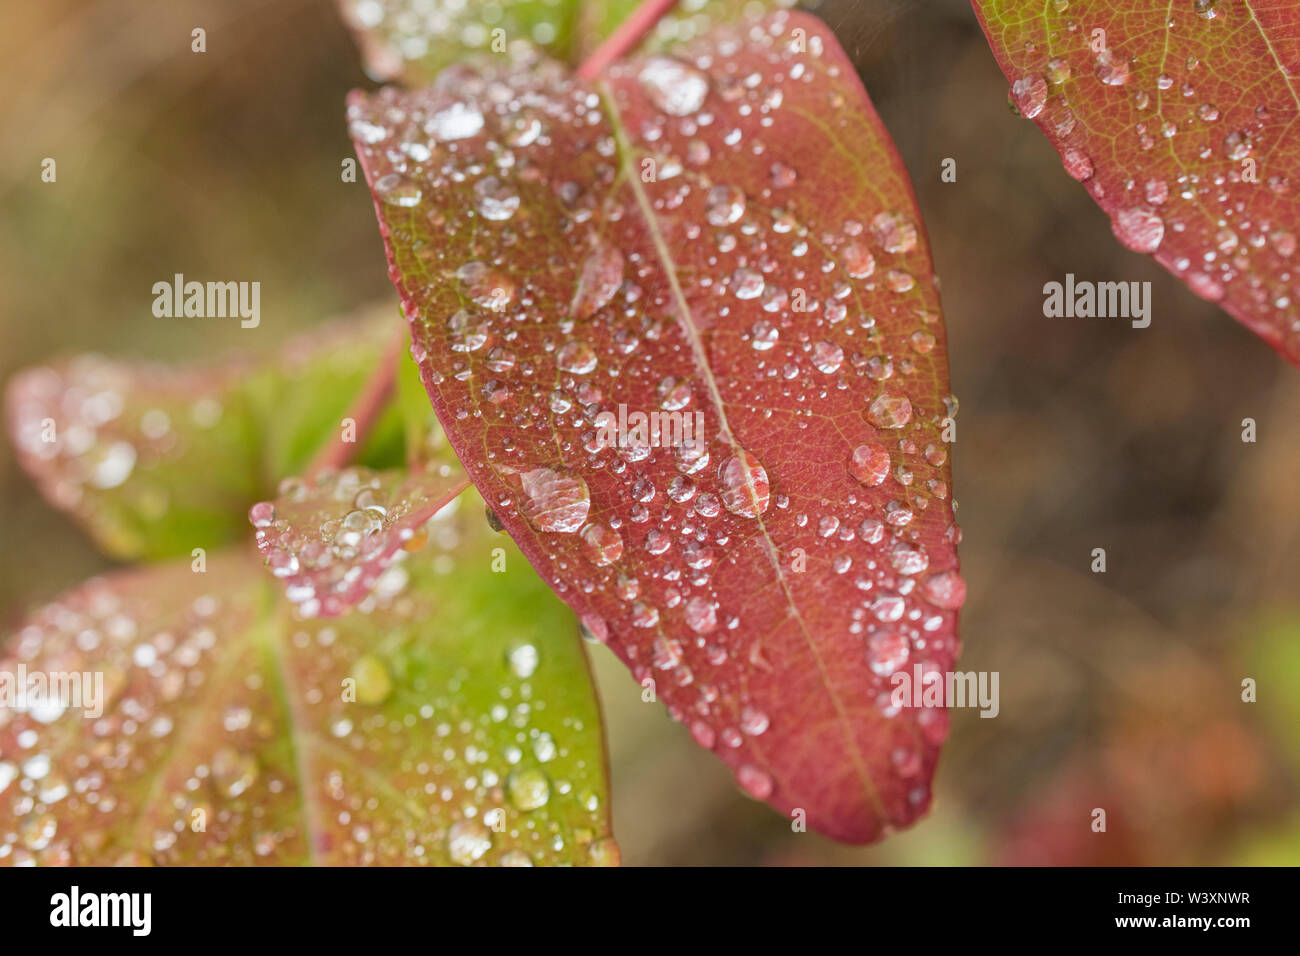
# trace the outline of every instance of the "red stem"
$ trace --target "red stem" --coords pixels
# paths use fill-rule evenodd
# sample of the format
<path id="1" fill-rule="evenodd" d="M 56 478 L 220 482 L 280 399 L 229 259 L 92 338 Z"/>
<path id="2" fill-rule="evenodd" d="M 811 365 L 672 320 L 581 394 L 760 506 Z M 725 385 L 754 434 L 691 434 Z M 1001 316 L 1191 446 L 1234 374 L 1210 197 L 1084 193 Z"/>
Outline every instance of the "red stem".
<path id="1" fill-rule="evenodd" d="M 640 41 L 670 9 L 676 5 L 677 0 L 644 0 L 632 13 L 608 38 L 593 51 L 579 67 L 576 74 L 581 80 L 594 80 L 613 62 L 637 46 Z"/>
<path id="2" fill-rule="evenodd" d="M 351 418 L 356 424 L 356 442 L 343 441 L 341 432 L 331 444 L 322 449 L 306 472 L 312 479 L 323 470 L 343 467 L 348 463 L 383 410 L 393 391 L 398 361 L 409 340 L 409 333 L 405 321 L 386 348 L 377 366 L 347 411 L 345 418 Z"/>

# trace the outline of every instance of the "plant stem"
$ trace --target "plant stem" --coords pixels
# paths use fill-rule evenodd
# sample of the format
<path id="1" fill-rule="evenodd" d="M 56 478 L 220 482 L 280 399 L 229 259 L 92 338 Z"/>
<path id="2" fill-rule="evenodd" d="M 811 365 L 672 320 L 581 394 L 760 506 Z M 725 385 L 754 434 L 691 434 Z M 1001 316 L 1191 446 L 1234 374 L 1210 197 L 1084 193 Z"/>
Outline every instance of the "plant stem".
<path id="1" fill-rule="evenodd" d="M 370 429 L 381 414 L 394 388 L 397 365 L 409 340 L 409 332 L 404 319 L 398 332 L 390 341 L 376 367 L 357 395 L 345 416 L 355 422 L 355 442 L 344 441 L 341 431 L 335 440 L 322 449 L 308 469 L 307 475 L 313 479 L 323 470 L 342 467 L 349 463 Z"/>
<path id="2" fill-rule="evenodd" d="M 643 0 L 626 20 L 620 24 L 610 36 L 593 51 L 579 67 L 576 75 L 582 80 L 592 80 L 602 73 L 609 64 L 633 49 L 667 12 L 676 5 L 677 0 Z"/>

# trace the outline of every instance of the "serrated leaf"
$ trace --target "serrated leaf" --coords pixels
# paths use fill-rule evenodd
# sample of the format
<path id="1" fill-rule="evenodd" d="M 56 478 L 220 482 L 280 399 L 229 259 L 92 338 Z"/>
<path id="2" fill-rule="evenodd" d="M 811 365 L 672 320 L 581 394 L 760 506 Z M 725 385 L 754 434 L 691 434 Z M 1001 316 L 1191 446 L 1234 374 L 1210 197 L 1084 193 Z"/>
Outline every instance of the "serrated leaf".
<path id="1" fill-rule="evenodd" d="M 103 674 L 102 715 L 78 707 L 97 699 L 91 681 L 85 698 L 26 700 L 23 707 L 0 707 L 0 864 L 501 864 L 611 863 L 618 859 L 610 831 L 599 712 L 571 617 L 510 547 L 506 573 L 492 574 L 490 549 L 510 543 L 487 532 L 475 508 L 463 522 L 449 523 L 427 551 L 396 566 L 361 610 L 325 623 L 298 621 L 248 554 L 222 552 L 198 575 L 184 562 L 94 580 L 35 612 L 0 652 L 0 689 L 22 675 Z"/>
<path id="2" fill-rule="evenodd" d="M 350 402 L 376 368 L 395 327 L 387 307 L 354 322 L 317 330 L 310 338 L 291 343 L 275 359 L 183 368 L 86 356 L 20 373 L 9 383 L 6 404 L 7 423 L 21 463 L 50 503 L 74 516 L 100 548 L 112 557 L 156 560 L 191 554 L 196 547 L 211 550 L 247 535 L 246 512 L 250 504 L 273 493 L 280 478 L 302 470 L 323 445 L 337 436 Z M 401 446 L 401 419 L 395 410 L 373 435 L 376 444 Z"/>
<path id="3" fill-rule="evenodd" d="M 377 80 L 398 82 L 417 87 L 431 81 L 441 70 L 474 58 L 510 53 L 521 46 L 538 48 L 555 59 L 577 65 L 619 26 L 636 8 L 641 0 L 501 0 L 492 4 L 438 0 L 337 0 L 344 20 L 352 31 L 362 53 L 367 73 Z M 647 43 L 652 46 L 688 39 L 706 31 L 712 24 L 734 21 L 742 12 L 791 5 L 794 0 L 692 0 L 664 13 Z"/>
<path id="4" fill-rule="evenodd" d="M 1300 110 L 1295 76 L 1300 66 L 1300 9 L 1285 3 L 1251 3 L 1240 0 L 1190 0 L 1138 8 L 1105 0 L 1075 0 L 1067 5 L 1036 0 L 972 0 L 996 57 L 1012 85 L 1011 97 L 1020 114 L 1034 120 L 1063 157 L 1066 171 L 1083 185 L 1110 218 L 1115 235 L 1128 248 L 1151 255 L 1201 297 L 1217 303 L 1295 364 L 1300 364 L 1300 289 L 1296 279 L 1296 250 L 1300 211 L 1291 179 L 1300 147 L 1295 121 Z"/>
<path id="5" fill-rule="evenodd" d="M 948 672 L 957 653 L 956 610 L 962 600 L 942 422 L 950 414 L 943 326 L 929 253 L 905 171 L 841 48 L 814 17 L 784 14 L 713 33 L 672 59 L 656 56 L 623 62 L 590 87 L 554 65 L 480 75 L 457 69 L 426 90 L 353 96 L 348 110 L 427 388 L 453 446 L 476 485 L 537 570 L 705 746 L 715 749 L 748 792 L 840 839 L 868 841 L 923 814 L 948 714 L 942 709 L 893 709 L 889 675 L 914 666 Z M 703 444 L 617 430 L 629 413 L 700 414 Z"/>
<path id="6" fill-rule="evenodd" d="M 368 594 L 385 571 L 404 553 L 421 550 L 427 543 L 429 521 L 470 484 L 459 464 L 427 472 L 375 471 L 359 467 L 327 471 L 310 480 L 291 479 L 282 484 L 279 498 L 254 505 L 249 514 L 258 548 L 272 573 L 281 580 L 288 596 L 304 617 L 333 617 L 346 612 Z"/>

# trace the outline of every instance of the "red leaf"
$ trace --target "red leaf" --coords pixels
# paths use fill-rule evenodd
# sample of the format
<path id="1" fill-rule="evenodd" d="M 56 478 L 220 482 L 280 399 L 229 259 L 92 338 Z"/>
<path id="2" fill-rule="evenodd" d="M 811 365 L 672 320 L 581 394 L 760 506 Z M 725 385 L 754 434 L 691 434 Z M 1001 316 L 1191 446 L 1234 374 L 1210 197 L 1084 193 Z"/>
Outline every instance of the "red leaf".
<path id="1" fill-rule="evenodd" d="M 549 65 L 485 75 L 452 69 L 425 91 L 354 94 L 349 113 L 431 400 L 470 476 L 537 570 L 706 746 L 716 750 L 748 792 L 840 839 L 866 842 L 923 814 L 948 715 L 941 709 L 895 711 L 888 675 L 905 666 L 950 671 L 957 651 L 956 610 L 962 600 L 942 420 L 951 413 L 942 325 L 930 258 L 906 173 L 846 56 L 822 23 L 803 14 L 780 15 L 703 37 L 675 59 L 656 56 L 619 63 L 592 87 Z M 668 436 L 611 435 L 622 413 L 698 412 L 705 429 L 702 449 Z"/>
<path id="2" fill-rule="evenodd" d="M 1126 247 L 1151 255 L 1201 297 L 1217 303 L 1293 362 L 1300 365 L 1300 284 L 1296 283 L 1295 255 L 1300 213 L 1289 179 L 1300 157 L 1300 135 L 1294 122 L 1300 112 L 1295 76 L 1300 67 L 1300 11 L 1295 5 L 1196 0 L 1138 8 L 1105 0 L 1076 0 L 1067 6 L 1034 0 L 972 0 L 999 64 L 1013 85 L 1011 96 L 1021 114 L 1034 120 L 1062 155 L 1067 172 L 1085 187 L 1111 219 L 1115 234 Z"/>
<path id="3" fill-rule="evenodd" d="M 402 552 L 420 550 L 425 543 L 424 525 L 470 484 L 461 469 L 444 466 L 438 471 L 409 474 L 397 471 L 375 472 L 361 467 L 325 472 L 310 482 L 292 478 L 283 484 L 277 500 L 257 503 L 248 511 L 259 548 L 273 574 L 284 582 L 286 594 L 304 617 L 332 617 L 345 612 L 367 595 L 383 573 Z"/>

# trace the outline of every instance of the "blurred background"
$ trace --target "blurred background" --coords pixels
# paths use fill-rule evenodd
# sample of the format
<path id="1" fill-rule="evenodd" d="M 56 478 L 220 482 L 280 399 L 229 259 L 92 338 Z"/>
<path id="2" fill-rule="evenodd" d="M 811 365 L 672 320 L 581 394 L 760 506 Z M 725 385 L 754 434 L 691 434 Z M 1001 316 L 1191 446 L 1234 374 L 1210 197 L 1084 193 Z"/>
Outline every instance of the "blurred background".
<path id="1" fill-rule="evenodd" d="M 954 394 L 961 400 L 954 486 L 965 536 L 960 552 L 970 595 L 962 619 L 963 669 L 1000 671 L 1001 713 L 994 721 L 956 710 L 929 819 L 873 848 L 843 848 L 812 834 L 792 834 L 785 819 L 740 795 L 722 764 L 694 745 L 603 648 L 591 647 L 608 725 L 616 831 L 626 864 L 1300 863 L 1300 372 L 1146 258 L 1121 249 L 1103 216 L 1034 125 L 1011 115 L 1006 86 L 966 0 L 828 0 L 815 5 L 855 62 L 914 179 L 944 291 Z M 192 361 L 274 346 L 320 322 L 394 295 L 365 184 L 340 183 L 340 160 L 352 155 L 342 112 L 345 93 L 367 83 L 355 48 L 330 0 L 20 0 L 7 4 L 0 42 L 0 200 L 0 375 L 71 352 Z M 8 630 L 25 608 L 109 566 L 70 523 L 39 500 L 6 447 L 0 453 L 0 620 Z M 175 272 L 262 282 L 262 324 L 170 322 L 152 316 L 152 283 Z M 1153 282 L 1154 320 L 1144 331 L 1120 321 L 1043 318 L 1041 286 L 1070 272 L 1087 279 Z M 1108 834 L 1090 833 L 1091 808 L 1107 808 Z M 42 158 L 57 158 L 58 183 L 40 182 Z M 190 30 L 207 29 L 207 54 L 190 52 Z M 1242 678 L 1257 680 L 1259 703 L 1240 702 Z M 1258 443 L 1240 441 L 1244 417 L 1258 422 Z M 1095 547 L 1107 549 L 1107 573 L 1089 571 Z M 943 159 L 956 159 L 957 182 L 940 181 Z"/>

